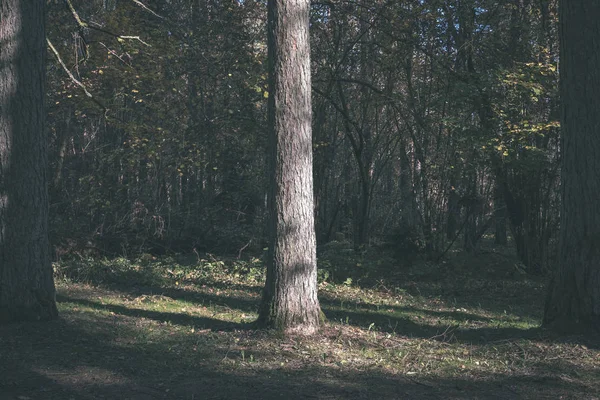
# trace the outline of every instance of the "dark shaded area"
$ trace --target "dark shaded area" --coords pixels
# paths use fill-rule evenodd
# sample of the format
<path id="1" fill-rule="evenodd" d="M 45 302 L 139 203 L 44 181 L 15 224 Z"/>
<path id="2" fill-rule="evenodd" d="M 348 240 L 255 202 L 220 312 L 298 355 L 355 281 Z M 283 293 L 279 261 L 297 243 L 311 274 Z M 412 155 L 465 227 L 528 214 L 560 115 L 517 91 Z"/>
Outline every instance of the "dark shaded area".
<path id="1" fill-rule="evenodd" d="M 129 296 L 137 297 L 143 295 L 151 296 L 152 295 L 163 295 L 178 300 L 188 301 L 203 306 L 214 305 L 218 305 L 247 312 L 256 312 L 258 308 L 258 299 L 228 296 L 211 293 L 187 290 L 183 289 L 152 286 L 144 286 L 128 288 L 122 285 L 111 285 L 110 288 L 115 289 Z M 208 286 L 212 289 L 218 289 L 241 290 L 251 292 L 260 293 L 260 289 L 254 286 L 245 286 L 240 284 L 234 285 L 229 288 L 223 284 L 216 287 Z"/>
<path id="2" fill-rule="evenodd" d="M 342 308 L 344 309 L 339 311 L 343 313 L 346 308 L 351 307 L 366 313 L 383 313 L 392 311 L 395 312 L 413 312 L 439 318 L 450 318 L 461 321 L 471 321 L 490 322 L 490 318 L 471 313 L 459 311 L 436 311 L 419 308 L 412 306 L 376 305 L 359 301 L 355 302 L 347 302 L 343 304 L 330 298 L 321 298 L 321 304 L 323 307 L 329 309 Z"/>
<path id="3" fill-rule="evenodd" d="M 580 398 L 594 398 L 596 388 L 587 387 L 573 382 L 543 375 L 507 376 L 500 374 L 483 374 L 475 379 L 442 379 L 417 376 L 394 376 L 375 371 L 345 370 L 333 366 L 319 365 L 298 369 L 274 369 L 248 368 L 226 371 L 221 364 L 224 358 L 237 356 L 229 353 L 228 348 L 216 346 L 199 338 L 193 363 L 158 343 L 139 346 L 119 342 L 120 333 L 125 327 L 105 321 L 80 319 L 77 314 L 72 314 L 75 322 L 63 319 L 42 325 L 33 323 L 0 327 L 0 400 L 28 397 L 55 400 L 68 398 L 77 399 L 119 398 L 138 399 L 237 399 L 248 398 L 277 399 L 281 398 L 302 399 L 308 398 L 353 399 L 423 398 L 434 399 L 529 399 L 554 398 L 558 390 L 569 398 L 568 393 L 573 393 Z M 168 313 L 146 313 L 136 315 L 179 322 L 176 316 Z M 207 328 L 218 329 L 222 326 L 222 321 L 206 319 L 202 321 Z M 125 315 L 137 312 L 119 307 L 108 306 L 104 309 Z M 571 365 L 571 374 L 598 374 L 598 371 L 579 370 L 574 372 Z M 70 299 L 85 305 L 99 306 L 94 302 L 85 303 L 80 299 Z M 77 373 L 79 381 L 72 386 L 70 379 Z M 268 354 L 257 353 L 256 358 L 268 358 Z"/>
<path id="4" fill-rule="evenodd" d="M 360 311 L 344 310 L 332 310 L 324 306 L 323 310 L 330 320 L 357 326 L 368 329 L 372 323 L 377 330 L 414 338 L 433 339 L 450 342 L 471 343 L 484 343 L 490 341 L 514 339 L 546 339 L 547 337 L 543 331 L 539 329 L 497 328 L 460 328 L 460 326 L 452 326 L 444 325 L 434 326 L 416 323 L 408 318 Z"/>
<path id="5" fill-rule="evenodd" d="M 320 301 L 322 310 L 329 322 L 356 326 L 365 329 L 374 328 L 378 331 L 392 333 L 411 338 L 431 339 L 453 343 L 482 344 L 490 342 L 522 339 L 581 344 L 594 349 L 600 348 L 600 340 L 580 335 L 563 336 L 540 328 L 521 329 L 501 326 L 493 327 L 470 328 L 446 324 L 444 318 L 461 321 L 471 325 L 474 321 L 486 325 L 493 321 L 489 318 L 472 312 L 460 311 L 435 311 L 413 306 L 375 305 L 360 300 L 339 302 L 321 294 Z M 141 296 L 159 295 L 192 303 L 200 306 L 215 307 L 221 311 L 236 310 L 248 313 L 256 313 L 259 306 L 259 297 L 252 298 L 196 291 L 173 287 L 108 285 L 113 289 L 132 299 Z M 457 309 L 465 307 L 482 309 L 483 304 L 488 305 L 483 310 L 501 314 L 507 307 L 515 317 L 528 318 L 537 318 L 536 304 L 524 302 L 523 298 L 530 295 L 518 296 L 520 288 L 530 286 L 533 282 L 521 281 L 514 292 L 514 298 L 500 292 L 477 292 L 465 284 L 464 290 L 470 292 L 465 301 L 458 301 L 456 297 L 437 296 L 442 302 L 455 303 Z M 186 326 L 193 326 L 224 331 L 254 329 L 254 324 L 237 324 L 229 322 L 166 312 L 151 311 L 104 304 L 86 299 L 64 297 L 59 295 L 57 300 L 72 302 L 133 317 L 141 317 Z M 416 322 L 405 314 L 425 315 L 440 320 L 438 325 Z M 231 289 L 253 293 L 260 293 L 260 287 L 237 283 L 231 285 Z M 429 287 L 420 294 L 435 297 L 433 293 L 434 287 Z M 496 284 L 501 288 L 507 288 L 507 282 L 489 282 L 490 286 Z M 227 285 L 221 282 L 210 289 L 227 289 Z M 481 302 L 477 302 L 477 293 L 481 298 Z M 409 287 L 414 287 L 415 282 L 410 282 Z"/>
<path id="6" fill-rule="evenodd" d="M 23 393 L 34 395 L 45 398 L 55 399 L 62 398 L 81 398 L 79 392 L 58 383 L 50 377 L 44 376 L 21 365 L 11 364 L 11 369 L 0 367 L 3 377 L 0 381 L 0 400 L 13 400 L 27 397 Z"/>
<path id="7" fill-rule="evenodd" d="M 491 261 L 484 256 L 468 260 L 471 265 L 463 268 L 452 265 L 440 265 L 436 268 L 435 273 L 428 276 L 407 276 L 403 279 L 397 279 L 387 284 L 397 290 L 402 290 L 412 295 L 424 298 L 437 299 L 448 305 L 452 305 L 457 308 L 476 309 L 484 309 L 496 314 L 509 313 L 522 318 L 537 320 L 541 319 L 547 279 L 521 275 L 512 278 L 503 268 L 498 267 L 497 272 L 490 268 L 486 270 L 479 267 Z M 506 263 L 512 265 L 511 260 Z"/>
<path id="8" fill-rule="evenodd" d="M 343 304 L 343 309 L 340 309 L 340 303 L 320 296 L 321 308 L 330 322 L 353 325 L 367 329 L 372 323 L 380 331 L 399 334 L 403 336 L 427 339 L 434 338 L 447 341 L 476 342 L 514 338 L 540 338 L 541 330 L 521 330 L 514 328 L 505 328 L 463 329 L 442 324 L 435 326 L 417 323 L 406 317 L 397 317 L 396 313 L 414 312 L 440 318 L 450 317 L 457 320 L 489 322 L 488 318 L 467 312 L 434 311 L 413 307 L 391 306 L 378 306 L 358 301 L 348 301 Z M 215 306 L 253 313 L 257 311 L 260 300 L 224 295 L 219 295 L 176 288 L 140 287 L 127 288 L 121 285 L 111 287 L 119 290 L 130 297 L 160 295 L 197 304 L 203 306 Z M 233 324 L 223 321 L 221 326 L 215 326 L 203 318 L 193 318 L 186 315 L 125 308 L 121 306 L 103 304 L 83 299 L 71 298 L 59 296 L 59 301 L 68 301 L 129 316 L 140 317 L 169 322 L 180 325 L 203 327 L 222 330 L 250 328 L 250 326 Z M 235 287 L 240 290 L 256 290 L 256 287 L 237 284 Z M 393 310 L 394 314 L 386 315 L 384 310 Z"/>
<path id="9" fill-rule="evenodd" d="M 499 315 L 508 312 L 517 319 L 539 319 L 542 311 L 544 285 L 541 279 L 513 279 L 488 277 L 484 279 L 464 271 L 446 271 L 437 276 L 411 276 L 412 279 L 397 280 L 388 284 L 397 291 L 409 293 L 423 299 L 436 299 L 447 307 L 451 305 L 457 310 L 436 311 L 413 306 L 376 305 L 358 299 L 341 302 L 320 294 L 321 307 L 328 321 L 365 328 L 374 328 L 378 331 L 392 333 L 411 338 L 432 339 L 449 342 L 485 344 L 489 342 L 518 339 L 579 343 L 590 348 L 600 348 L 600 343 L 593 338 L 578 335 L 562 336 L 540 328 L 523 329 L 500 326 L 510 322 L 498 321 L 499 326 L 495 328 L 488 327 L 493 321 L 489 318 L 472 311 L 468 312 L 460 309 L 479 310 Z M 163 287 L 154 285 L 127 286 L 123 284 L 109 284 L 108 287 L 130 297 L 161 295 L 203 306 L 210 306 L 256 314 L 259 304 L 259 296 L 252 297 L 218 294 L 219 290 L 238 291 L 259 295 L 262 291 L 259 286 L 240 283 L 230 283 L 208 278 L 201 285 L 215 292 L 193 290 L 182 287 Z M 73 301 L 92 307 L 134 317 L 142 317 L 187 326 L 204 327 L 217 330 L 234 330 L 254 328 L 251 324 L 236 324 L 224 321 L 213 321 L 181 314 L 132 309 L 113 305 L 107 305 L 83 299 L 68 298 L 59 296 L 59 301 Z M 438 321 L 437 325 L 417 322 L 405 314 L 425 315 Z M 479 328 L 470 328 L 445 324 L 445 318 L 463 322 L 467 325 L 479 324 L 488 326 Z M 382 286 L 382 290 L 390 290 Z"/>

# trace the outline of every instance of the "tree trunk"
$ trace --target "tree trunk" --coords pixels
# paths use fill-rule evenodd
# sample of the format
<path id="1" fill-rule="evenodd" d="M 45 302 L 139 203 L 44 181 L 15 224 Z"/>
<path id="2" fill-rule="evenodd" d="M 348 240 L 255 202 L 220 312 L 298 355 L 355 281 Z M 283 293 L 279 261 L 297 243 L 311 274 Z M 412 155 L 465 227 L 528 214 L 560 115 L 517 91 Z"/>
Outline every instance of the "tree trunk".
<path id="1" fill-rule="evenodd" d="M 0 224 L 0 323 L 21 320 L 45 320 L 57 317 L 57 312 L 48 238 L 47 149 L 44 127 L 45 35 L 44 0 L 3 0 L 0 4 Z"/>
<path id="2" fill-rule="evenodd" d="M 371 192 L 370 187 L 370 180 L 359 179 L 358 185 L 359 185 L 354 216 L 355 233 L 354 238 L 354 249 L 357 251 L 361 251 L 365 249 L 369 239 L 369 225 L 370 203 Z M 369 172 L 366 172 L 360 176 L 363 176 Z"/>
<path id="3" fill-rule="evenodd" d="M 464 232 L 464 250 L 468 252 L 476 252 L 477 230 L 477 220 L 481 213 L 483 201 L 478 194 L 476 172 L 474 171 L 468 171 L 466 176 L 467 181 L 465 186 L 468 188 L 468 193 L 459 201 L 464 208 L 465 213 Z"/>
<path id="4" fill-rule="evenodd" d="M 446 238 L 451 241 L 455 239 L 456 232 L 459 228 L 460 212 L 460 208 L 459 204 L 460 197 L 457 190 L 457 180 L 454 171 L 452 171 L 450 181 L 450 187 L 448 195 L 447 217 Z"/>
<path id="5" fill-rule="evenodd" d="M 508 242 L 507 234 L 506 215 L 506 207 L 503 198 L 503 194 L 500 186 L 497 182 L 494 189 L 494 214 L 495 234 L 494 236 L 495 240 L 495 244 L 500 245 L 506 245 Z"/>
<path id="6" fill-rule="evenodd" d="M 267 264 L 267 276 L 258 323 L 263 326 L 294 334 L 311 334 L 318 330 L 321 320 L 321 315 L 317 292 L 316 248 L 314 225 L 311 123 L 311 95 L 309 29 L 308 19 L 310 2 L 306 0 L 268 0 L 269 93 L 270 187 L 269 194 L 270 221 L 269 226 L 270 241 Z"/>
<path id="7" fill-rule="evenodd" d="M 597 17 L 600 13 L 600 2 L 567 1 L 562 0 L 559 7 L 560 43 L 560 80 L 562 136 L 562 199 L 559 253 L 559 267 L 551 282 L 545 308 L 544 325 L 560 331 L 600 331 L 600 208 L 598 204 L 600 189 L 600 160 L 597 156 L 600 152 L 600 118 L 597 95 L 600 90 L 600 21 Z"/>

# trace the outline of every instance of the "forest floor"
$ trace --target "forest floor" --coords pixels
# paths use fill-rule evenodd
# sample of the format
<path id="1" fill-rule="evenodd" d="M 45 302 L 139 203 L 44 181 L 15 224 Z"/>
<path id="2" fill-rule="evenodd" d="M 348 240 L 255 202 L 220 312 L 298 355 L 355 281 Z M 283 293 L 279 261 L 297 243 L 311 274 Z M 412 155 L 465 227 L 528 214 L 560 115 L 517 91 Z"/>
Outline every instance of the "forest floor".
<path id="1" fill-rule="evenodd" d="M 374 273 L 367 279 L 347 279 L 335 284 L 321 277 L 320 300 L 328 321 L 320 334 L 305 338 L 284 338 L 272 332 L 252 330 L 262 285 L 262 269 L 257 258 L 246 261 L 185 257 L 96 260 L 83 258 L 55 263 L 60 319 L 47 323 L 22 323 L 0 327 L 0 400 L 73 399 L 348 399 L 600 399 L 600 342 L 582 337 L 557 337 L 539 328 L 544 296 L 544 279 L 525 277 L 511 257 L 491 250 L 473 257 L 456 252 L 440 263 L 417 262 L 414 266 L 388 270 L 385 280 Z M 380 264 L 375 258 L 354 263 L 357 270 Z"/>

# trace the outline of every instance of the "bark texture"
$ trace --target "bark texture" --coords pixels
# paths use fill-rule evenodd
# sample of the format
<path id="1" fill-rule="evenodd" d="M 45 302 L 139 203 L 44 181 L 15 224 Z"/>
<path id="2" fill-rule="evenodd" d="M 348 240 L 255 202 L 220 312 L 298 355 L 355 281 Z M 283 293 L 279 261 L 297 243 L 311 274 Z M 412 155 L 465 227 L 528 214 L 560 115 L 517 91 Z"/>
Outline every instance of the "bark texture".
<path id="1" fill-rule="evenodd" d="M 299 334 L 310 334 L 318 330 L 321 320 L 321 315 L 317 292 L 316 248 L 314 224 L 311 123 L 311 90 L 309 28 L 309 0 L 268 0 L 269 88 L 269 155 L 270 185 L 269 198 L 270 220 L 269 226 L 270 238 L 267 269 L 267 277 L 258 324 L 288 333 Z"/>
<path id="2" fill-rule="evenodd" d="M 45 320 L 55 318 L 57 313 L 48 239 L 48 214 L 46 138 L 44 134 L 45 111 L 44 106 L 45 55 L 46 51 L 44 14 L 45 0 L 1 0 L 0 5 L 0 323 L 22 320 Z"/>
<path id="3" fill-rule="evenodd" d="M 562 109 L 561 121 L 562 127 L 562 198 L 559 266 L 550 286 L 545 310 L 544 325 L 562 331 L 600 331 L 600 157 L 600 117 L 598 95 L 600 88 L 600 1 L 572 1 L 562 0 L 560 4 L 559 14 L 560 26 L 560 85 Z"/>

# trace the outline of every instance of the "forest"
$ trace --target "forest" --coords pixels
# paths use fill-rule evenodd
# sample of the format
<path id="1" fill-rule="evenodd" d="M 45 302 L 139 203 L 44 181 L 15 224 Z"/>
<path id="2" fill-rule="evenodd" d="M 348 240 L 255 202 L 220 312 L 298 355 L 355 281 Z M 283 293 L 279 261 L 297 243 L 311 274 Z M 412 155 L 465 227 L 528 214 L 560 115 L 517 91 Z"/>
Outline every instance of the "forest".
<path id="1" fill-rule="evenodd" d="M 600 157 L 600 2 L 555 0 L 0 0 L 0 400 L 71 399 L 581 399 L 600 399 Z"/>

